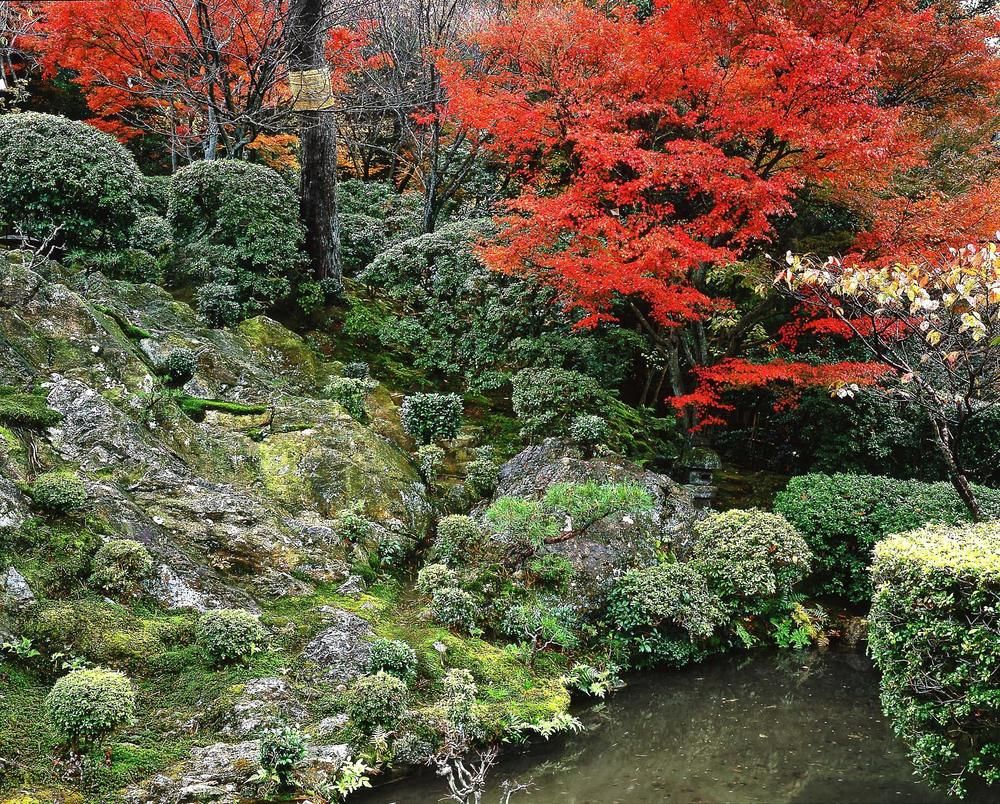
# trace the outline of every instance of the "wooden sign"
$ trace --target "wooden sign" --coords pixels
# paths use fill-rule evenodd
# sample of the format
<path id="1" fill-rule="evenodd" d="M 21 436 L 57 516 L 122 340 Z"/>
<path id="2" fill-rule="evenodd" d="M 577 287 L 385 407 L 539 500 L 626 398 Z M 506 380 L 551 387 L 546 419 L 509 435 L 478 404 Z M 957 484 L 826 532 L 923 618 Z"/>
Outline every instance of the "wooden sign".
<path id="1" fill-rule="evenodd" d="M 289 71 L 289 87 L 293 102 L 293 111 L 321 111 L 333 109 L 335 105 L 331 87 L 330 72 L 328 68 L 316 68 L 302 71 Z"/>

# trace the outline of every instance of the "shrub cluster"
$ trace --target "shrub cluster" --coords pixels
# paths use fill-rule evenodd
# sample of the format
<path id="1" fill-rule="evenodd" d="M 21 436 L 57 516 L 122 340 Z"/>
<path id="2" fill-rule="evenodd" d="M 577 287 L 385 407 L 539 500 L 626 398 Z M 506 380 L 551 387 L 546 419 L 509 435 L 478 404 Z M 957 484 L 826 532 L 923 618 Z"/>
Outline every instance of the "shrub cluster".
<path id="1" fill-rule="evenodd" d="M 341 405 L 350 416 L 357 421 L 362 422 L 366 419 L 365 405 L 367 398 L 375 388 L 377 383 L 369 378 L 359 378 L 346 376 L 331 379 L 325 388 L 324 393 L 327 397 Z"/>
<path id="2" fill-rule="evenodd" d="M 406 432 L 420 444 L 428 444 L 435 441 L 455 439 L 459 432 L 463 410 L 462 397 L 453 393 L 446 394 L 438 393 L 419 393 L 405 397 L 401 409 L 402 426 Z"/>
<path id="3" fill-rule="evenodd" d="M 266 644 L 266 632 L 258 618 L 248 611 L 240 609 L 219 609 L 207 611 L 199 617 L 197 628 L 197 639 L 213 661 L 220 664 L 244 661 L 263 649 Z"/>
<path id="4" fill-rule="evenodd" d="M 991 785 L 1000 782 L 1000 653 L 1000 527 L 995 523 L 954 527 L 935 525 L 889 537 L 876 546 L 873 570 L 874 595 L 870 621 L 870 651 L 882 675 L 882 704 L 898 735 L 908 744 L 918 775 L 961 797 L 969 780 L 979 777 Z"/>
<path id="5" fill-rule="evenodd" d="M 527 368 L 517 373 L 513 379 L 512 403 L 515 415 L 522 424 L 522 433 L 526 438 L 534 439 L 565 434 L 575 419 L 582 413 L 589 413 L 601 408 L 609 396 L 591 376 L 576 371 L 557 368 Z"/>
<path id="6" fill-rule="evenodd" d="M 153 559 L 146 547 L 137 541 L 126 539 L 115 539 L 102 545 L 95 554 L 92 563 L 91 582 L 108 593 L 129 597 L 134 597 L 140 592 L 142 583 L 150 577 L 153 567 Z"/>
<path id="7" fill-rule="evenodd" d="M 589 455 L 593 455 L 598 448 L 606 445 L 610 436 L 610 428 L 607 421 L 601 417 L 593 414 L 582 414 L 574 418 L 569 429 L 570 438 Z"/>
<path id="8" fill-rule="evenodd" d="M 448 515 L 438 520 L 435 538 L 429 553 L 430 560 L 441 562 L 452 567 L 458 567 L 469 560 L 471 556 L 482 543 L 485 537 L 482 528 L 476 520 L 466 515 Z"/>
<path id="9" fill-rule="evenodd" d="M 264 166 L 235 160 L 196 161 L 174 174 L 170 190 L 168 215 L 184 266 L 184 272 L 201 283 L 197 296 L 199 308 L 212 325 L 228 325 L 261 312 L 288 295 L 302 259 L 300 248 L 304 232 L 299 221 L 299 204 L 293 188 L 274 171 Z"/>
<path id="10" fill-rule="evenodd" d="M 28 494 L 39 508 L 55 513 L 64 514 L 75 512 L 84 508 L 89 500 L 85 484 L 75 473 L 63 470 L 47 472 L 37 476 L 27 489 Z"/>
<path id="11" fill-rule="evenodd" d="M 176 348 L 167 353 L 161 361 L 158 367 L 160 372 L 174 385 L 182 385 L 192 378 L 198 367 L 197 355 L 191 350 L 186 348 Z"/>
<path id="12" fill-rule="evenodd" d="M 139 217 L 136 222 L 131 233 L 131 244 L 134 249 L 146 252 L 155 256 L 162 256 L 170 253 L 174 245 L 172 232 L 169 222 L 159 214 L 147 214 Z"/>
<path id="13" fill-rule="evenodd" d="M 47 114 L 26 112 L 0 116 L 0 230 L 12 231 L 19 225 L 29 237 L 43 241 L 59 229 L 57 241 L 72 249 L 99 249 L 126 246 L 139 213 L 137 193 L 142 181 L 141 173 L 129 152 L 111 136 L 83 123 Z"/>
<path id="14" fill-rule="evenodd" d="M 792 478 L 786 489 L 777 495 L 773 508 L 802 533 L 816 559 L 815 592 L 843 596 L 855 603 L 864 604 L 871 598 L 871 583 L 869 573 L 874 545 L 887 535 L 908 531 L 928 523 L 958 524 L 969 520 L 967 509 L 950 484 L 923 482 L 865 475 L 837 474 L 810 474 Z M 978 487 L 976 493 L 987 519 L 1000 517 L 1000 491 Z"/>
<path id="15" fill-rule="evenodd" d="M 412 682 L 417 676 L 417 658 L 415 650 L 404 641 L 379 638 L 371 642 L 368 671 L 373 674 L 383 671 L 407 682 Z"/>
<path id="16" fill-rule="evenodd" d="M 450 628 L 471 633 L 476 630 L 480 609 L 480 603 L 472 593 L 457 587 L 441 587 L 433 590 L 430 612 L 434 620 Z"/>
<path id="17" fill-rule="evenodd" d="M 308 741 L 306 736 L 298 728 L 287 726 L 266 731 L 261 735 L 258 755 L 259 769 L 257 780 L 276 784 L 280 789 L 291 786 L 298 766 L 306 758 Z"/>
<path id="18" fill-rule="evenodd" d="M 438 475 L 443 464 L 446 453 L 443 449 L 435 444 L 426 444 L 420 446 L 417 451 L 418 466 L 420 474 L 424 481 L 429 487 L 433 487 L 436 483 Z"/>
<path id="19" fill-rule="evenodd" d="M 369 736 L 380 730 L 385 731 L 392 730 L 399 722 L 405 713 L 408 702 L 408 690 L 405 682 L 398 678 L 383 671 L 364 676 L 358 679 L 348 695 L 346 711 L 354 725 L 364 734 Z"/>
<path id="20" fill-rule="evenodd" d="M 103 669 L 82 669 L 72 671 L 56 681 L 45 700 L 46 709 L 50 720 L 62 739 L 67 742 L 74 751 L 94 741 L 109 735 L 122 726 L 130 724 L 135 719 L 135 694 L 129 681 L 123 674 Z"/>
<path id="21" fill-rule="evenodd" d="M 482 446 L 475 448 L 472 459 L 466 466 L 465 488 L 472 499 L 482 499 L 491 495 L 494 491 L 498 482 L 499 466 L 491 446 Z"/>
<path id="22" fill-rule="evenodd" d="M 420 569 L 418 573 L 415 585 L 416 590 L 422 594 L 431 595 L 438 589 L 458 586 L 459 581 L 457 573 L 443 563 L 431 563 Z"/>

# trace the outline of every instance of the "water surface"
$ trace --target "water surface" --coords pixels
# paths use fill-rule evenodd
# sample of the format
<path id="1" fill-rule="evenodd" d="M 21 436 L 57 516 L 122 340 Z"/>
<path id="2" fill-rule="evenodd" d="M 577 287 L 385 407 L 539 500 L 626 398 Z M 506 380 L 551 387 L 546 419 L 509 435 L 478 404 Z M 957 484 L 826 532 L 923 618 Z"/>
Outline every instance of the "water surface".
<path id="1" fill-rule="evenodd" d="M 533 783 L 530 792 L 517 794 L 511 804 L 944 804 L 950 800 L 915 780 L 903 746 L 895 739 L 879 708 L 877 676 L 867 658 L 858 654 L 807 652 L 757 655 L 717 660 L 685 670 L 633 675 L 628 687 L 597 707 L 579 713 L 588 730 L 525 756 L 508 757 L 492 771 L 493 787 L 483 804 L 496 804 L 500 798 L 495 786 L 504 778 Z M 444 798 L 444 782 L 431 775 L 388 785 L 363 798 L 364 804 L 431 804 Z M 996 804 L 997 795 L 965 799 L 972 804 Z"/>

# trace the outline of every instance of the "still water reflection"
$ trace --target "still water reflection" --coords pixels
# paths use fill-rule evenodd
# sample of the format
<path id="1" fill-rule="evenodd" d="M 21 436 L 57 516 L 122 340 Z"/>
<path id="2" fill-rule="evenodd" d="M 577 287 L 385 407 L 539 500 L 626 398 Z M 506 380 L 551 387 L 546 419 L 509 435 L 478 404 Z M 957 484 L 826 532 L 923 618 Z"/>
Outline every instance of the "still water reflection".
<path id="1" fill-rule="evenodd" d="M 903 747 L 895 740 L 879 709 L 877 677 L 867 659 L 859 654 L 809 653 L 721 659 L 692 669 L 635 675 L 627 688 L 599 706 L 581 714 L 588 731 L 531 755 L 509 758 L 493 771 L 494 784 L 508 778 L 532 782 L 531 792 L 518 794 L 512 804 L 890 804 L 941 804 L 948 800 L 914 780 Z M 443 798 L 443 783 L 432 776 L 393 783 L 363 798 L 364 804 L 428 804 Z M 994 795 L 967 798 L 975 804 L 998 801 Z M 499 793 L 491 789 L 483 804 L 496 804 Z"/>

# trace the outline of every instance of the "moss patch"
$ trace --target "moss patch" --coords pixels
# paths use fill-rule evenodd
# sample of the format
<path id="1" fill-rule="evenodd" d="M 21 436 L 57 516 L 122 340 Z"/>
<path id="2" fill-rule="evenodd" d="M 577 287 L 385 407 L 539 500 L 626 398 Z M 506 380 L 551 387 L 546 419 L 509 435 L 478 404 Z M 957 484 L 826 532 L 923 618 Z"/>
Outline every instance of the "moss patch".
<path id="1" fill-rule="evenodd" d="M 208 411 L 216 411 L 232 415 L 259 415 L 267 412 L 267 406 L 246 404 L 214 399 L 208 399 L 183 395 L 178 395 L 175 400 L 182 411 L 194 421 L 203 421 Z"/>

